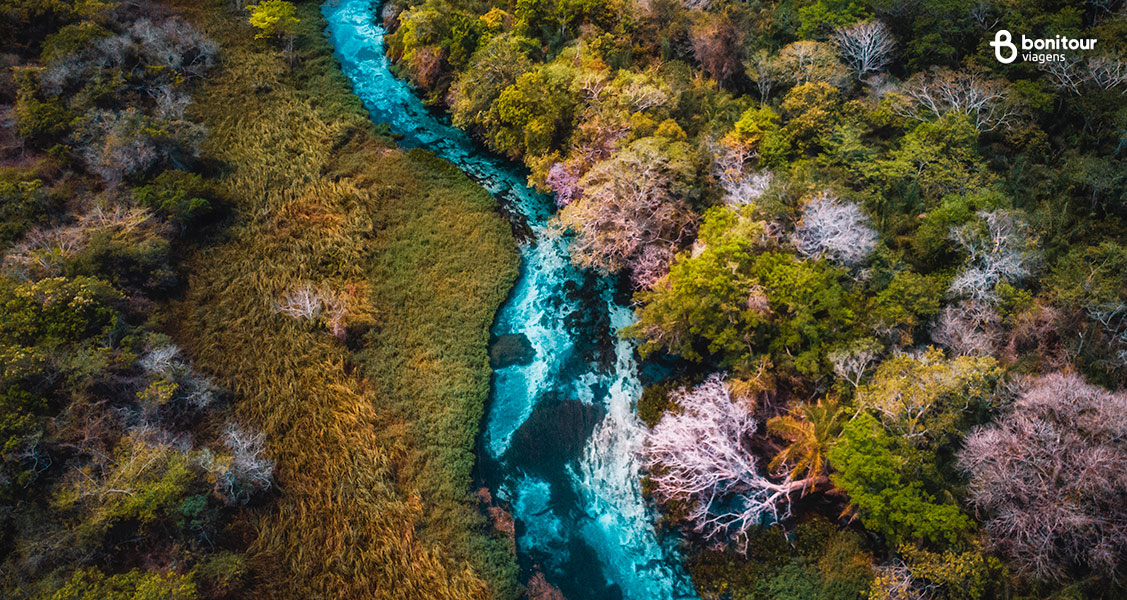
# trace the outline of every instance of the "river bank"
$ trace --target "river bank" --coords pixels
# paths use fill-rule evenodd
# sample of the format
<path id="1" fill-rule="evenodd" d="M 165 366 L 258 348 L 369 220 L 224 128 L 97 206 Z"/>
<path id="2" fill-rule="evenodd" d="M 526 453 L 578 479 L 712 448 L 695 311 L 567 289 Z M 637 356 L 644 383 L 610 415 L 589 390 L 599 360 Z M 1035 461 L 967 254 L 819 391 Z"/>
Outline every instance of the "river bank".
<path id="1" fill-rule="evenodd" d="M 517 273 L 515 242 L 492 197 L 451 166 L 424 151 L 401 151 L 374 127 L 341 74 L 322 33 L 325 23 L 314 4 L 299 5 L 300 26 L 292 68 L 269 40 L 254 40 L 250 27 L 223 2 L 179 3 L 179 8 L 224 47 L 222 72 L 205 84 L 192 111 L 211 130 L 203 154 L 235 212 L 224 242 L 193 256 L 189 292 L 176 308 L 178 341 L 233 395 L 237 412 L 265 432 L 269 454 L 277 461 L 278 496 L 251 519 L 257 536 L 247 556 L 261 596 L 276 598 L 514 598 L 520 591 L 504 534 L 491 533 L 471 491 L 472 452 L 490 381 L 487 348 L 490 323 Z M 286 318 L 275 308 L 286 293 L 306 288 L 330 295 L 347 306 L 344 329 L 335 335 L 321 323 Z"/>

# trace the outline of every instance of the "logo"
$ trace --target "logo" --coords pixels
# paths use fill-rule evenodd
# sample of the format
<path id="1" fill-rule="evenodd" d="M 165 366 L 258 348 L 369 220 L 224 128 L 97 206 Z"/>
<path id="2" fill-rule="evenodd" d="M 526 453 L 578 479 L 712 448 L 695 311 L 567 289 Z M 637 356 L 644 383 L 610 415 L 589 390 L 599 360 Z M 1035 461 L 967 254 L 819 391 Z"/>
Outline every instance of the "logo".
<path id="1" fill-rule="evenodd" d="M 989 44 L 994 48 L 994 52 L 997 60 L 1005 65 L 1013 62 L 1017 58 L 1018 52 L 1017 46 L 1012 43 L 1012 34 L 1007 30 L 999 30 L 995 35 L 994 40 Z M 1003 48 L 1008 49 L 1009 53 L 1008 57 L 1003 56 Z"/>
<path id="2" fill-rule="evenodd" d="M 1098 40 L 1092 38 L 1082 39 L 1069 38 L 1065 36 L 1057 35 L 1051 38 L 1033 39 L 1021 34 L 1020 39 L 1020 51 L 1035 51 L 1093 50 Z M 1009 30 L 1000 30 L 995 33 L 994 40 L 988 43 L 994 48 L 995 58 L 1002 64 L 1010 64 L 1018 58 L 1019 52 L 1018 44 L 1014 44 L 1014 38 Z M 1062 53 L 1021 52 L 1020 56 L 1023 61 L 1043 63 L 1066 61 L 1066 55 Z"/>

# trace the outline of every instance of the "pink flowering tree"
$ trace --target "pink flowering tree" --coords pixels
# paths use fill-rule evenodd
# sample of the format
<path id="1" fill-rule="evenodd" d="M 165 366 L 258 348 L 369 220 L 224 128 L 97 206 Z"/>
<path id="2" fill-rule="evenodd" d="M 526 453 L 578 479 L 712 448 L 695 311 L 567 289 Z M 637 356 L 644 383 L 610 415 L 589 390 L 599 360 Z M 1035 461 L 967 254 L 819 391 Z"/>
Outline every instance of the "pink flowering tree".
<path id="1" fill-rule="evenodd" d="M 1020 572 L 1042 579 L 1062 579 L 1078 572 L 1094 571 L 1107 575 L 1122 573 L 1127 555 L 1127 407 L 1127 393 L 1114 393 L 1085 382 L 1078 375 L 1055 373 L 1027 381 L 1009 413 L 994 424 L 976 430 L 968 436 L 958 459 L 959 466 L 970 478 L 969 501 L 981 517 L 988 547 L 1009 557 Z"/>

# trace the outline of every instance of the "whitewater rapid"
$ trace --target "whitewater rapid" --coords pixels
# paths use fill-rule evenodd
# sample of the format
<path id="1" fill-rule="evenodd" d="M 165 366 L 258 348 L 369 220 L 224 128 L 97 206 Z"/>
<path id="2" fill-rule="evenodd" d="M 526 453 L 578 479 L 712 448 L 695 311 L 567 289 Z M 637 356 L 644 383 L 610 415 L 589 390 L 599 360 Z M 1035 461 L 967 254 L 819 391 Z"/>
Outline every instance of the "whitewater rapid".
<path id="1" fill-rule="evenodd" d="M 654 526 L 656 515 L 644 501 L 640 485 L 638 453 L 645 431 L 632 409 L 641 392 L 633 345 L 616 334 L 633 321 L 632 311 L 615 300 L 613 282 L 576 270 L 568 259 L 567 240 L 548 225 L 554 209 L 550 199 L 525 185 L 526 177 L 517 167 L 484 151 L 462 131 L 438 120 L 390 70 L 376 0 L 330 0 L 321 8 L 329 24 L 328 33 L 343 71 L 376 123 L 384 123 L 401 136 L 401 146 L 425 148 L 459 167 L 496 197 L 531 233 L 521 246 L 520 277 L 493 325 L 494 336 L 523 335 L 532 350 L 532 357 L 495 369 L 488 412 L 482 430 L 483 470 L 496 496 L 509 502 L 518 524 L 517 553 L 523 568 L 540 570 L 572 600 L 604 599 L 649 600 L 695 598 L 690 580 L 681 566 L 674 538 L 659 539 Z"/>

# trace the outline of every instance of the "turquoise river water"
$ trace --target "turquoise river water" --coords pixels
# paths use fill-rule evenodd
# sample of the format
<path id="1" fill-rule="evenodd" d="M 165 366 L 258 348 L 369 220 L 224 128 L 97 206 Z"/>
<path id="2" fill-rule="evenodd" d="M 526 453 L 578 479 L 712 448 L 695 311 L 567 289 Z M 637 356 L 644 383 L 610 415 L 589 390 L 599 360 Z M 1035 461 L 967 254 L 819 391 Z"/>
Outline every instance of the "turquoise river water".
<path id="1" fill-rule="evenodd" d="M 520 362 L 495 369 L 479 452 L 482 476 L 497 497 L 508 502 L 516 519 L 518 559 L 526 570 L 538 569 L 571 600 L 663 600 L 695 597 L 689 578 L 682 569 L 674 537 L 659 538 L 654 526 L 656 516 L 641 495 L 637 454 L 646 432 L 631 408 L 642 392 L 633 345 L 617 336 L 617 330 L 631 323 L 632 311 L 615 292 L 614 282 L 574 268 L 568 260 L 567 238 L 554 233 L 548 224 L 554 209 L 550 198 L 527 187 L 525 174 L 513 164 L 490 154 L 464 133 L 428 111 L 405 83 L 394 76 L 384 50 L 384 34 L 376 0 L 330 0 L 323 7 L 336 57 L 376 123 L 386 123 L 406 147 L 422 147 L 455 164 L 497 198 L 522 231 L 520 277 L 493 324 L 494 339 L 520 339 L 520 345 L 533 351 Z"/>

